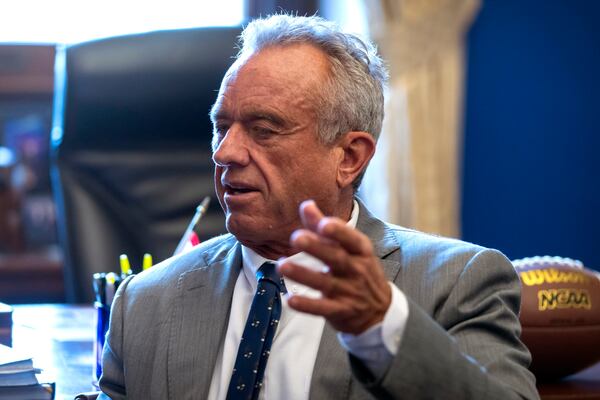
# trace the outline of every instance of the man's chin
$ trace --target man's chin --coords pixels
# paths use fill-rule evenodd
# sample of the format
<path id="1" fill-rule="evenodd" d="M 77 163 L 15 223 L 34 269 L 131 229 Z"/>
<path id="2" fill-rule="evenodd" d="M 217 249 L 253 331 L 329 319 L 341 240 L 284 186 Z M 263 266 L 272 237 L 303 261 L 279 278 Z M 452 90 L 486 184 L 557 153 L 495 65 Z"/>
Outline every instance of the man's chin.
<path id="1" fill-rule="evenodd" d="M 226 216 L 226 227 L 227 231 L 237 237 L 244 237 L 253 235 L 257 233 L 260 229 L 256 221 L 249 215 L 237 212 L 228 212 Z"/>
<path id="2" fill-rule="evenodd" d="M 229 233 L 235 236 L 242 243 L 255 241 L 259 238 L 266 238 L 271 237 L 274 232 L 275 227 L 266 221 L 255 218 L 255 216 L 237 212 L 229 212 L 226 216 L 226 227 Z"/>

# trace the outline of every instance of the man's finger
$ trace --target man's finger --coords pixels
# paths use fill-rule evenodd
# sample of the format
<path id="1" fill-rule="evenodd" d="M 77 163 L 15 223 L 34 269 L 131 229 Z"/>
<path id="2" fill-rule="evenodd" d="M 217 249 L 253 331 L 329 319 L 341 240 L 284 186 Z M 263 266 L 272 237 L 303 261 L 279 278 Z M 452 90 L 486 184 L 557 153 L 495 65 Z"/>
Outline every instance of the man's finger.
<path id="1" fill-rule="evenodd" d="M 299 211 L 302 222 L 304 227 L 308 229 L 316 232 L 318 225 L 320 221 L 324 216 L 314 201 L 315 200 L 307 200 L 301 203 Z"/>
<path id="2" fill-rule="evenodd" d="M 300 204 L 300 216 L 304 226 L 308 229 L 330 239 L 340 243 L 350 254 L 372 255 L 372 246 L 370 241 L 365 235 L 350 227 L 344 222 L 338 218 L 330 217 L 325 217 L 324 215 L 313 200 L 307 200 Z"/>
<path id="3" fill-rule="evenodd" d="M 290 244 L 296 249 L 300 251 L 305 252 L 320 260 L 329 267 L 333 274 L 339 276 L 353 275 L 356 271 L 350 261 L 348 252 L 337 243 L 305 229 L 301 229 L 294 232 L 291 236 Z"/>
<path id="4" fill-rule="evenodd" d="M 330 284 L 328 281 L 329 276 L 323 272 L 313 270 L 291 262 L 284 262 L 278 265 L 278 270 L 281 275 L 301 284 L 323 292 L 328 291 Z"/>
<path id="5" fill-rule="evenodd" d="M 339 318 L 340 313 L 344 312 L 344 305 L 334 300 L 327 298 L 314 299 L 298 295 L 293 295 L 288 298 L 288 305 L 292 308 L 297 311 L 325 317 L 327 320 L 333 316 L 338 316 Z"/>
<path id="6" fill-rule="evenodd" d="M 317 233 L 340 244 L 343 248 L 351 254 L 371 256 L 373 252 L 373 248 L 371 242 L 367 236 L 355 229 L 348 226 L 342 221 L 337 218 L 326 217 L 321 219 L 317 228 Z"/>
<path id="7" fill-rule="evenodd" d="M 296 282 L 322 292 L 323 296 L 328 297 L 334 297 L 340 295 L 358 295 L 357 291 L 354 287 L 343 280 L 326 273 L 312 270 L 304 266 L 289 262 L 284 262 L 277 267 L 280 274 Z"/>

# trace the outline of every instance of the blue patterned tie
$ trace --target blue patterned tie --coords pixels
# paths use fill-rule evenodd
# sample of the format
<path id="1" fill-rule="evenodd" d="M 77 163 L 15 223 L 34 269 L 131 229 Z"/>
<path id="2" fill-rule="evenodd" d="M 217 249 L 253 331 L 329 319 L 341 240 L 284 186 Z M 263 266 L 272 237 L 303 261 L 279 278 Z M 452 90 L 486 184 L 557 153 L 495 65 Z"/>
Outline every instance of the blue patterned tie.
<path id="1" fill-rule="evenodd" d="M 257 400 L 262 384 L 265 370 L 273 339 L 281 314 L 281 294 L 287 293 L 283 281 L 276 271 L 274 263 L 266 262 L 259 269 L 256 274 L 258 280 L 257 289 L 248 316 L 239 347 L 227 395 L 227 400 Z"/>

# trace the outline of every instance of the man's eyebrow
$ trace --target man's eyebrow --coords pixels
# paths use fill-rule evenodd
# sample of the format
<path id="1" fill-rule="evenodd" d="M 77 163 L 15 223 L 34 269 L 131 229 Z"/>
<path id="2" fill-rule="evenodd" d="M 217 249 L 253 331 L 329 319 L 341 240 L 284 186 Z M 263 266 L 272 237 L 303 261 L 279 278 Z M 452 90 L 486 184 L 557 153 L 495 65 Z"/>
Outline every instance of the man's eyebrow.
<path id="1" fill-rule="evenodd" d="M 278 125 L 285 125 L 285 120 L 278 115 L 273 113 L 261 111 L 255 111 L 249 113 L 244 119 L 252 121 L 259 120 L 266 120 Z"/>
<path id="2" fill-rule="evenodd" d="M 221 106 L 217 103 L 215 103 L 212 107 L 209 113 L 209 117 L 211 121 L 213 124 L 219 119 L 225 119 L 229 116 L 219 107 Z"/>
<path id="3" fill-rule="evenodd" d="M 243 118 L 244 121 L 251 121 L 264 120 L 269 121 L 277 125 L 284 126 L 287 124 L 284 118 L 274 113 L 261 110 L 257 110 L 255 111 L 251 111 L 244 113 Z M 231 118 L 229 113 L 221 108 L 216 104 L 214 105 L 209 114 L 210 119 L 213 124 L 220 120 L 226 120 Z"/>

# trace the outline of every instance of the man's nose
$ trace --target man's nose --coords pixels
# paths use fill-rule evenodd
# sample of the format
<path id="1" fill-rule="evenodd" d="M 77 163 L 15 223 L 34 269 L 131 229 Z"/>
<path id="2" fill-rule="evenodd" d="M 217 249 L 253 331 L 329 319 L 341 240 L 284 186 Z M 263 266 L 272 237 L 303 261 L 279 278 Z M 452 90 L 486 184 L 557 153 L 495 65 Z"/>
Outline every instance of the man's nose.
<path id="1" fill-rule="evenodd" d="M 243 166 L 247 165 L 249 161 L 249 154 L 248 152 L 246 136 L 242 127 L 237 124 L 230 127 L 223 137 L 220 138 L 216 137 L 213 147 L 213 162 L 218 166 L 235 166 L 233 165 Z"/>

